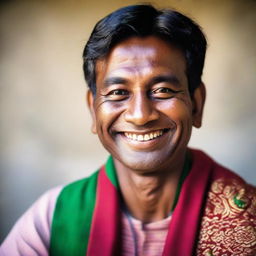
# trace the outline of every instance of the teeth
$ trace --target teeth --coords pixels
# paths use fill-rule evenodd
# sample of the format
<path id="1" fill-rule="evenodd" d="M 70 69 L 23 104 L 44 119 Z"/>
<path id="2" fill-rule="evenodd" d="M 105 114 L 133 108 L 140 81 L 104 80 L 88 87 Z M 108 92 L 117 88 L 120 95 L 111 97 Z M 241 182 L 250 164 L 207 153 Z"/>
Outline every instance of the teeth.
<path id="1" fill-rule="evenodd" d="M 143 135 L 138 135 L 137 138 L 138 141 L 143 141 L 144 140 Z"/>
<path id="2" fill-rule="evenodd" d="M 144 136 L 144 140 L 146 140 L 146 141 L 150 139 L 149 135 L 147 134 L 145 135 Z"/>
<path id="3" fill-rule="evenodd" d="M 125 132 L 124 135 L 128 138 L 132 140 L 139 141 L 148 141 L 156 138 L 163 135 L 163 130 L 160 130 L 146 134 L 142 135 L 142 134 L 129 133 Z"/>

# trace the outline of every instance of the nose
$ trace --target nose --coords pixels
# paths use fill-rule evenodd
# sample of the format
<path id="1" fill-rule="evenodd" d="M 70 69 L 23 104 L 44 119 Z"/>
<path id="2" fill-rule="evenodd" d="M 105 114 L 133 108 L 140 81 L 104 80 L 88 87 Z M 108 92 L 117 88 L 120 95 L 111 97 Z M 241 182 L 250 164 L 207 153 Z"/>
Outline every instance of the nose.
<path id="1" fill-rule="evenodd" d="M 134 125 L 141 126 L 146 124 L 151 121 L 157 120 L 159 118 L 159 114 L 152 101 L 148 96 L 143 94 L 144 93 L 137 93 L 135 96 L 134 94 L 132 98 L 129 102 L 127 108 L 125 112 L 125 119 L 126 121 L 134 124 Z"/>

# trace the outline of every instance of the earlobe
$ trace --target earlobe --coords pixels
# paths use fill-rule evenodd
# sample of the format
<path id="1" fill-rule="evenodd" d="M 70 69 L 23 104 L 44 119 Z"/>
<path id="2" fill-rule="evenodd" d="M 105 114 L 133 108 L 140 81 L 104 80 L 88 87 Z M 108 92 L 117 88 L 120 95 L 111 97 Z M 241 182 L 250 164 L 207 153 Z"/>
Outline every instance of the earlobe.
<path id="1" fill-rule="evenodd" d="M 88 90 L 87 93 L 87 104 L 91 114 L 92 118 L 92 124 L 91 129 L 92 133 L 97 134 L 96 122 L 96 118 L 94 108 L 94 98 L 93 94 L 91 90 Z"/>
<path id="2" fill-rule="evenodd" d="M 193 118 L 193 126 L 197 128 L 200 128 L 202 124 L 202 120 L 203 112 L 206 96 L 206 91 L 204 83 L 201 83 L 199 87 L 195 89 L 192 100 L 193 104 L 193 114 L 192 112 Z"/>

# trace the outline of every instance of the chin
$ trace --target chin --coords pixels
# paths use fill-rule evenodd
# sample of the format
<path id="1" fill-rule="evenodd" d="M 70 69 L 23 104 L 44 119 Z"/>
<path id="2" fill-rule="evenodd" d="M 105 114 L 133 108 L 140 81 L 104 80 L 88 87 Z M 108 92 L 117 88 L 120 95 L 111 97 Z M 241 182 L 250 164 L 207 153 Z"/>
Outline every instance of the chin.
<path id="1" fill-rule="evenodd" d="M 123 154 L 120 154 L 118 159 L 120 162 L 131 170 L 141 174 L 148 174 L 156 172 L 158 172 L 165 169 L 164 166 L 167 166 L 171 159 L 171 152 L 168 153 L 170 154 L 162 153 L 159 157 L 159 152 L 133 152 L 129 154 L 127 152 Z"/>

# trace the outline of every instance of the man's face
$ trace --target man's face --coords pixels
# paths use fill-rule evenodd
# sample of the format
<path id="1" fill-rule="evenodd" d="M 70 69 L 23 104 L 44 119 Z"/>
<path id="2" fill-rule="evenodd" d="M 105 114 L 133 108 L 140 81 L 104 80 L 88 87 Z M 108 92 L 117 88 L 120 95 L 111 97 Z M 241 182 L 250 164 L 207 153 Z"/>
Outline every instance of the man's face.
<path id="1" fill-rule="evenodd" d="M 198 114 L 194 115 L 194 107 L 195 103 L 191 98 L 189 93 L 185 59 L 181 51 L 158 38 L 152 36 L 144 38 L 132 37 L 116 45 L 105 59 L 96 62 L 96 81 L 97 91 L 94 97 L 89 91 L 89 104 L 93 118 L 93 132 L 97 133 L 102 143 L 112 156 L 125 166 L 142 173 L 148 173 L 171 168 L 178 161 L 182 161 L 187 144 L 190 138 L 193 121 L 198 118 Z"/>

